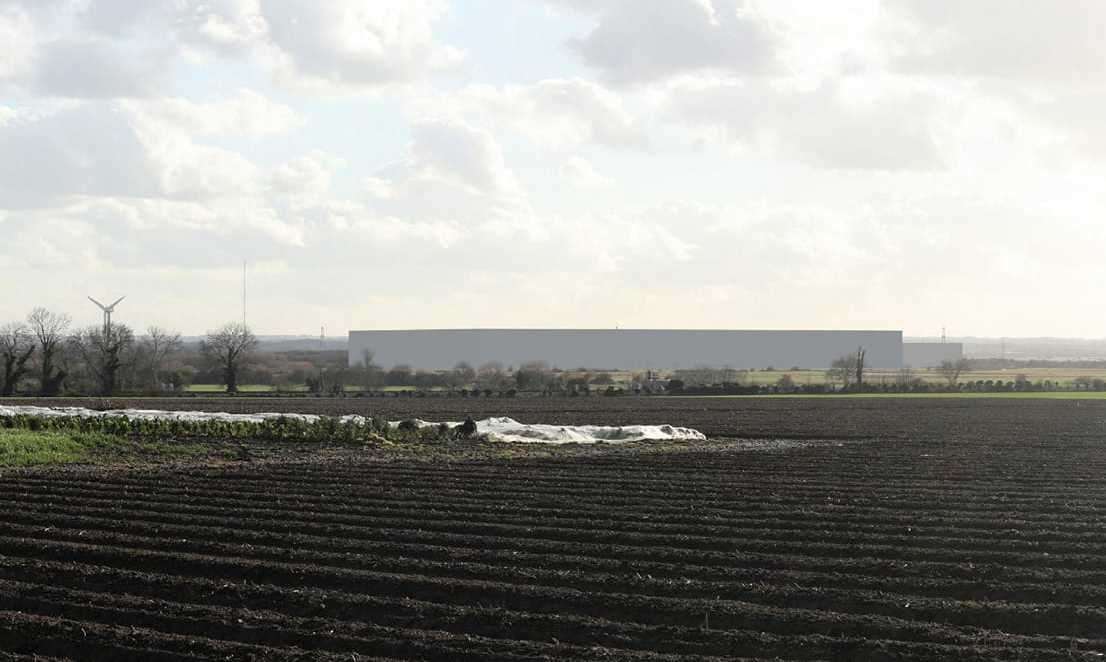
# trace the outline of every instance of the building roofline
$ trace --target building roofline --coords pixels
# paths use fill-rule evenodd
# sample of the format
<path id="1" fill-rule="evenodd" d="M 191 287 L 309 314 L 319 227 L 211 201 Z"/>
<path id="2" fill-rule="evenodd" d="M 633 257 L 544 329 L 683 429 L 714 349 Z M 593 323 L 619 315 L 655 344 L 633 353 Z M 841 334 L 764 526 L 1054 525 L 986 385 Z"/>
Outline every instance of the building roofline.
<path id="1" fill-rule="evenodd" d="M 405 329 L 351 329 L 348 333 L 403 332 L 468 332 L 491 331 L 532 332 L 697 332 L 719 332 L 723 333 L 736 332 L 780 333 L 902 333 L 901 329 L 704 329 L 670 328 L 555 328 L 492 327 L 486 328 L 479 327 L 475 328 Z"/>

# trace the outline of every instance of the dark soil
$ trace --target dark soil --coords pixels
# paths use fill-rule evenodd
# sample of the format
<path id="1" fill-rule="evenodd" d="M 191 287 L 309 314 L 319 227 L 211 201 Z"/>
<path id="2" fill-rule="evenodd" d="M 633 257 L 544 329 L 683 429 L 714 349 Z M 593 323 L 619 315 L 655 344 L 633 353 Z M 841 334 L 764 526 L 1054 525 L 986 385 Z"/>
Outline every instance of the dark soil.
<path id="1" fill-rule="evenodd" d="M 0 479 L 0 659 L 145 660 L 702 660 L 713 659 L 876 660 L 1100 660 L 1106 645 L 1106 403 L 1087 401 L 592 398 L 528 401 L 305 399 L 234 399 L 141 401 L 141 406 L 251 411 L 280 409 L 458 420 L 468 413 L 556 423 L 668 423 L 696 427 L 724 440 L 686 444 L 601 446 L 519 451 L 500 445 L 443 445 L 435 450 L 250 448 L 255 457 L 204 465 L 4 471 Z"/>

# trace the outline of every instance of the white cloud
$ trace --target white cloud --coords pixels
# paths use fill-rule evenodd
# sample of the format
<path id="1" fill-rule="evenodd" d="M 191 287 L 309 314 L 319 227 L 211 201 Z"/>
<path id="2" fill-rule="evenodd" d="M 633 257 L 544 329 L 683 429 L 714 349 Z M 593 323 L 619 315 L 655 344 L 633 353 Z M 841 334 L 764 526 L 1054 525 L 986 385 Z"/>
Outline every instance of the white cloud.
<path id="1" fill-rule="evenodd" d="M 884 43 L 872 37 L 886 12 L 881 7 L 882 0 L 836 0 L 832 2 L 810 2 L 806 0 L 745 0 L 753 13 L 762 23 L 770 26 L 776 37 L 777 55 L 782 65 L 780 75 L 811 81 L 841 75 L 849 75 L 881 69 L 886 58 Z"/>
<path id="2" fill-rule="evenodd" d="M 316 150 L 311 153 L 297 158 L 278 166 L 269 177 L 271 190 L 276 193 L 295 196 L 318 197 L 329 193 L 335 171 L 347 165 L 344 160 L 321 151 Z"/>
<path id="3" fill-rule="evenodd" d="M 170 53 L 167 49 L 145 49 L 135 55 L 104 38 L 81 38 L 77 39 L 61 39 L 41 44 L 34 65 L 33 77 L 30 85 L 36 93 L 46 96 L 87 98 L 137 97 L 149 96 L 164 87 Z"/>
<path id="4" fill-rule="evenodd" d="M 946 89 L 944 103 L 963 116 L 987 113 L 995 120 L 990 127 L 978 124 L 961 138 L 967 142 L 978 141 L 981 136 L 1004 132 L 992 143 L 996 151 L 1034 149 L 1033 159 L 1052 165 L 1102 158 L 1106 144 L 1106 132 L 1098 118 L 1106 109 L 1106 96 L 1101 92 L 1106 72 L 1106 42 L 1100 38 L 1106 28 L 1106 4 L 1082 0 L 1048 3 L 1011 3 L 994 0 L 961 3 L 950 0 L 886 0 L 883 21 L 873 29 L 872 38 L 884 47 L 888 69 L 902 76 L 926 81 L 936 89 Z M 976 97 L 963 104 L 967 85 Z"/>
<path id="5" fill-rule="evenodd" d="M 649 140 L 643 128 L 628 108 L 620 95 L 593 82 L 580 79 L 546 79 L 530 85 L 508 85 L 504 86 L 472 85 L 446 97 L 434 96 L 421 101 L 420 112 L 432 116 L 452 111 L 468 119 L 514 129 L 545 148 L 557 150 L 570 150 L 585 144 L 597 144 L 619 148 L 643 148 Z"/>
<path id="6" fill-rule="evenodd" d="M 139 32 L 156 30 L 168 22 L 167 18 L 174 9 L 181 8 L 182 3 L 172 0 L 150 0 L 146 2 L 136 2 L 132 0 L 49 0 L 49 2 L 74 14 L 73 26 L 78 30 L 118 40 L 133 37 Z"/>
<path id="7" fill-rule="evenodd" d="M 262 13 L 260 0 L 208 0 L 201 2 L 186 2 L 181 4 L 176 19 L 177 28 L 182 39 L 187 43 L 210 48 L 218 52 L 231 55 L 248 52 L 266 41 L 268 33 L 268 25 Z"/>
<path id="8" fill-rule="evenodd" d="M 597 171 L 588 160 L 578 156 L 574 156 L 566 160 L 560 167 L 560 175 L 583 189 L 605 188 L 613 184 L 613 180 Z"/>
<path id="9" fill-rule="evenodd" d="M 48 204 L 58 197 L 83 195 L 151 196 L 160 193 L 154 165 L 141 138 L 125 112 L 116 107 L 99 104 L 66 109 L 40 118 L 15 119 L 0 129 L 0 207 L 15 208 Z"/>
<path id="10" fill-rule="evenodd" d="M 637 83 L 655 81 L 681 74 L 709 71 L 721 71 L 762 75 L 778 68 L 775 36 L 767 25 L 743 9 L 734 0 L 600 0 L 596 2 L 582 2 L 578 0 L 556 0 L 554 2 L 580 10 L 589 10 L 597 15 L 597 24 L 591 32 L 570 42 L 571 48 L 609 80 L 619 83 Z"/>
<path id="11" fill-rule="evenodd" d="M 11 86 L 36 95 L 81 98 L 148 96 L 165 84 L 173 49 L 161 35 L 158 40 L 122 38 L 123 34 L 140 13 L 132 3 L 127 11 L 119 12 L 118 2 L 93 1 L 87 4 L 60 0 L 38 3 L 6 3 L 0 6 L 0 43 L 5 43 L 0 57 L 0 80 L 6 80 Z M 103 26 L 78 19 L 88 16 L 96 16 L 102 9 L 109 15 Z M 121 16 L 126 18 L 109 33 L 102 30 Z"/>
<path id="12" fill-rule="evenodd" d="M 518 191 L 518 185 L 513 174 L 506 166 L 502 152 L 496 140 L 490 133 L 462 123 L 443 121 L 425 121 L 412 126 L 413 137 L 410 149 L 410 158 L 406 165 L 416 180 L 446 183 L 476 194 L 497 195 L 516 195 Z"/>
<path id="13" fill-rule="evenodd" d="M 432 71 L 457 65 L 463 57 L 461 52 L 437 41 L 432 27 L 445 13 L 445 4 L 437 0 L 333 0 L 323 3 L 312 0 L 261 0 L 261 13 L 267 23 L 269 37 L 289 70 L 309 81 L 341 86 L 379 85 L 407 81 L 421 77 Z"/>
<path id="14" fill-rule="evenodd" d="M 559 243 L 564 246 L 563 251 L 570 257 L 578 257 L 573 263 L 583 262 L 580 268 L 585 272 L 617 274 L 630 281 L 655 277 L 659 269 L 683 269 L 699 248 L 686 239 L 687 232 L 666 218 L 659 221 L 648 213 L 616 213 L 610 212 L 590 215 L 573 221 L 562 221 L 557 230 Z"/>
<path id="15" fill-rule="evenodd" d="M 116 269 L 137 270 L 168 267 L 190 269 L 208 268 L 239 262 L 244 255 L 269 254 L 304 244 L 303 229 L 276 217 L 271 208 L 251 200 L 225 200 L 201 203 L 159 199 L 101 198 L 75 200 L 61 206 L 13 213 L 6 232 L 19 246 L 36 248 L 15 253 L 15 258 L 27 268 L 43 267 L 46 260 L 58 270 L 83 269 L 99 272 Z"/>
<path id="16" fill-rule="evenodd" d="M 240 155 L 227 149 L 201 144 L 194 139 L 197 124 L 210 130 L 234 131 L 241 120 L 253 125 L 237 100 L 228 104 L 192 105 L 195 115 L 183 126 L 172 121 L 178 118 L 165 109 L 179 109 L 177 102 L 153 103 L 150 114 L 143 102 L 87 101 L 63 106 L 51 113 L 17 116 L 0 127 L 0 208 L 49 206 L 62 199 L 83 196 L 199 199 L 256 189 L 256 166 Z M 229 108 L 229 117 L 220 117 Z"/>
<path id="17" fill-rule="evenodd" d="M 1106 73 L 1106 42 L 1101 38 L 1106 26 L 1106 5 L 1095 0 L 1069 0 L 1062 2 L 1009 2 L 1002 0 L 975 0 L 968 2 L 953 0 L 887 0 L 887 7 L 899 21 L 889 36 L 897 41 L 890 47 L 895 56 L 893 63 L 899 69 L 914 73 L 1023 78 L 1075 80 Z"/>
<path id="18" fill-rule="evenodd" d="M 183 98 L 165 98 L 124 103 L 124 106 L 142 118 L 143 122 L 160 124 L 170 130 L 184 131 L 193 136 L 214 136 L 225 135 L 259 137 L 281 134 L 304 125 L 305 119 L 293 109 L 248 89 L 240 89 L 232 96 L 210 102 L 196 102 Z"/>
<path id="19" fill-rule="evenodd" d="M 1105 203 L 1102 44 L 1085 36 L 1102 22 L 1098 5 L 964 3 L 851 0 L 824 6 L 793 0 L 549 0 L 567 11 L 545 16 L 536 2 L 494 14 L 449 16 L 446 1 L 305 0 L 0 0 L 0 279 L 34 284 L 5 294 L 0 314 L 19 317 L 34 303 L 72 307 L 72 283 L 134 294 L 147 310 L 191 333 L 238 314 L 241 259 L 259 266 L 251 319 L 263 332 L 296 331 L 301 326 L 533 325 L 754 326 L 920 326 L 956 308 L 959 326 L 984 332 L 1030 306 L 1049 313 L 1037 331 L 1091 319 L 1086 306 L 1063 310 L 1069 282 L 1093 280 L 1106 240 L 1096 216 Z M 535 17 L 548 19 L 550 34 L 511 34 L 510 38 L 564 46 L 540 61 L 493 38 L 502 30 L 533 29 Z M 443 38 L 471 50 L 465 67 L 442 77 L 464 55 Z M 453 2 L 453 12 L 484 6 Z M 316 91 L 372 94 L 321 96 Z"/>
<path id="20" fill-rule="evenodd" d="M 100 98 L 151 96 L 169 89 L 173 66 L 187 55 L 239 57 L 264 66 L 294 86 L 324 87 L 329 90 L 360 89 L 415 81 L 435 71 L 454 67 L 463 60 L 462 52 L 437 40 L 433 29 L 445 14 L 446 4 L 439 0 L 331 0 L 321 3 L 308 0 L 180 0 L 136 3 L 131 0 L 54 0 L 42 3 L 15 3 L 10 0 L 0 6 L 0 78 L 30 93 L 55 97 Z"/>
<path id="21" fill-rule="evenodd" d="M 8 6 L 0 5 L 0 44 L 4 44 L 0 51 L 0 82 L 21 78 L 30 68 L 34 52 L 35 34 L 34 26 L 28 13 L 16 6 Z"/>
<path id="22" fill-rule="evenodd" d="M 941 166 L 941 159 L 933 135 L 934 103 L 926 94 L 894 92 L 872 98 L 856 97 L 845 86 L 827 85 L 811 90 L 781 89 L 768 83 L 726 80 L 685 81 L 669 88 L 667 97 L 668 111 L 674 118 L 691 125 L 717 128 L 721 133 L 707 134 L 725 141 L 731 140 L 818 167 L 869 170 L 933 169 Z"/>

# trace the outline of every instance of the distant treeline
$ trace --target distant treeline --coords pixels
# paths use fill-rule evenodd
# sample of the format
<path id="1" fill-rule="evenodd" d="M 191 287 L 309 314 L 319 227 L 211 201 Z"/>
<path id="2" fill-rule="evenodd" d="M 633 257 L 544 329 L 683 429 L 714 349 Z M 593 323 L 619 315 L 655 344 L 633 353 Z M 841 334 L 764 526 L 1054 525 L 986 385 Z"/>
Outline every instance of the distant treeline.
<path id="1" fill-rule="evenodd" d="M 706 395 L 810 394 L 852 392 L 986 392 L 1076 390 L 1106 390 L 1106 380 L 1081 376 L 1070 382 L 1031 378 L 1021 373 L 1011 379 L 969 380 L 963 376 L 978 371 L 1049 369 L 1101 369 L 1106 375 L 1106 361 L 1025 361 L 1005 359 L 964 359 L 940 364 L 923 379 L 908 367 L 892 373 L 867 371 L 864 348 L 835 359 L 823 382 L 798 384 L 788 372 L 798 372 L 800 367 L 793 367 L 768 384 L 762 377 L 774 369 L 752 371 L 707 366 L 659 373 L 559 368 L 538 360 L 511 367 L 495 362 L 474 366 L 462 360 L 449 370 L 419 370 L 407 365 L 378 366 L 371 352 L 361 355 L 352 367 L 344 350 L 257 351 L 260 343 L 248 327 L 232 322 L 208 334 L 202 342 L 182 342 L 180 334 L 152 326 L 139 336 L 122 322 L 73 329 L 67 315 L 37 308 L 22 321 L 0 325 L 0 395 L 147 395 L 189 392 L 191 386 L 200 385 L 235 391 L 239 385 L 260 386 L 279 393 L 376 396 L 417 393 L 445 393 L 469 397 L 662 395 L 667 394 Z M 936 384 L 931 379 L 934 372 L 942 379 Z"/>
<path id="2" fill-rule="evenodd" d="M 969 371 L 1010 370 L 1029 369 L 1098 369 L 1106 371 L 1106 360 L 1093 359 L 1081 360 L 1029 360 L 990 358 L 971 358 L 967 360 Z"/>

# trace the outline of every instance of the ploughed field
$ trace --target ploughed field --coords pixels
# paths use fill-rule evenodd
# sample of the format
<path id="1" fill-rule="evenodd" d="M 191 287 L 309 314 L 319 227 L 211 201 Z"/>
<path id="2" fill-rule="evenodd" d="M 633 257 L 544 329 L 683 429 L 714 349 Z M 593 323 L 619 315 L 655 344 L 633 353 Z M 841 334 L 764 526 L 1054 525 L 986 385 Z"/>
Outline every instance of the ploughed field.
<path id="1" fill-rule="evenodd" d="M 4 471 L 0 476 L 0 652 L 0 659 L 163 660 L 435 660 L 980 659 L 1041 660 L 1101 659 L 1106 649 L 1106 402 L 1088 401 L 588 398 L 568 401 L 405 401 L 386 415 L 435 418 L 495 414 L 535 423 L 673 423 L 727 438 L 802 440 L 796 444 L 673 444 L 658 452 L 599 452 L 505 459 L 386 460 L 374 455 L 303 463 L 264 462 L 121 469 L 99 468 Z M 295 411 L 348 413 L 396 402 L 296 399 Z M 202 406 L 226 411 L 252 404 L 237 398 Z"/>
<path id="2" fill-rule="evenodd" d="M 446 398 L 442 397 L 334 398 L 255 396 L 230 396 L 130 398 L 0 398 L 0 404 L 90 407 L 100 409 L 146 409 L 218 411 L 234 413 L 291 412 L 326 415 L 358 414 L 396 420 L 409 418 L 460 421 L 468 414 L 478 419 L 505 415 L 524 423 L 620 425 L 639 424 L 668 424 L 694 428 L 714 437 L 798 438 L 869 438 L 886 434 L 921 433 L 943 435 L 949 425 L 1014 426 L 1043 424 L 1046 430 L 1069 412 L 1082 412 L 1089 403 L 1069 401 L 1056 403 L 1039 400 L 1000 400 L 983 403 L 951 398 L 932 403 L 919 399 L 856 398 L 808 397 L 603 397 Z"/>

